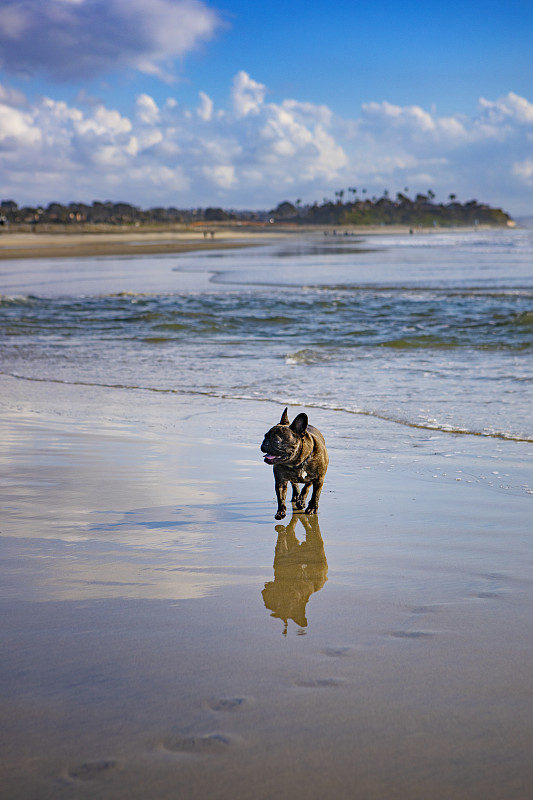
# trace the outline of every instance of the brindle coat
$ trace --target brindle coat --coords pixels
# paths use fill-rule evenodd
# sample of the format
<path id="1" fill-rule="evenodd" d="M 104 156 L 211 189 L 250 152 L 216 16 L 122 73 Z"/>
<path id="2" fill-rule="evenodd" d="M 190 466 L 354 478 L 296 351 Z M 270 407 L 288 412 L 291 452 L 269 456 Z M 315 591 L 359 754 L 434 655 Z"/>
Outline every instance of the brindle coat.
<path id="1" fill-rule="evenodd" d="M 292 500 L 297 510 L 303 510 L 308 492 L 311 486 L 313 490 L 310 500 L 305 510 L 305 514 L 316 514 L 318 510 L 318 503 L 329 461 L 324 438 L 319 430 L 308 424 L 308 416 L 301 412 L 290 425 L 286 407 L 279 424 L 271 428 L 265 435 L 261 448 L 265 463 L 273 465 L 275 487 L 278 504 L 275 518 L 279 520 L 286 516 L 286 506 L 285 502 L 288 483 L 292 484 Z M 298 484 L 304 484 L 300 492 Z"/>

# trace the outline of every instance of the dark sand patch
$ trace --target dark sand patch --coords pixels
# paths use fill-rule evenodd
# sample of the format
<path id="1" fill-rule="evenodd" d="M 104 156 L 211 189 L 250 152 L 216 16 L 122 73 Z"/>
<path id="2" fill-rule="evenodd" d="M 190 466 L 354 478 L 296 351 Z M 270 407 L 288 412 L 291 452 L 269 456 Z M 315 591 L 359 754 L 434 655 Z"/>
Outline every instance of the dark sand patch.
<path id="1" fill-rule="evenodd" d="M 233 712 L 242 711 L 250 702 L 250 698 L 238 697 L 233 697 L 231 698 L 212 698 L 206 701 L 206 706 L 213 711 L 220 712 Z"/>
<path id="2" fill-rule="evenodd" d="M 102 760 L 83 762 L 75 766 L 70 767 L 66 772 L 66 777 L 72 780 L 85 782 L 98 780 L 104 777 L 110 772 L 116 770 L 119 766 L 118 762 L 112 759 L 102 759 Z"/>
<path id="3" fill-rule="evenodd" d="M 166 752 L 194 754 L 194 755 L 215 754 L 223 752 L 232 744 L 232 739 L 221 732 L 202 736 L 178 736 L 173 735 L 165 737 L 162 741 L 160 745 Z"/>

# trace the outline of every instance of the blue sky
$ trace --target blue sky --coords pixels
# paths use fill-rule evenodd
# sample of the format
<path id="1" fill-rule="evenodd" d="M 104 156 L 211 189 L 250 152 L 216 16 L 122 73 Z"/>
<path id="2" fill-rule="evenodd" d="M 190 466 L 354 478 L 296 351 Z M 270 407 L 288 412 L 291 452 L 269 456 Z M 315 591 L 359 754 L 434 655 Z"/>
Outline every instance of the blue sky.
<path id="1" fill-rule="evenodd" d="M 442 4 L 415 2 L 274 2 L 259 4 L 236 0 L 218 3 L 187 0 L 0 0 L 0 182 L 2 197 L 24 202 L 122 200 L 143 206 L 168 205 L 183 207 L 214 205 L 237 208 L 271 208 L 281 200 L 319 201 L 348 186 L 365 187 L 368 194 L 434 191 L 442 202 L 453 192 L 463 201 L 474 198 L 502 207 L 516 215 L 533 213 L 533 2 L 449 2 Z"/>

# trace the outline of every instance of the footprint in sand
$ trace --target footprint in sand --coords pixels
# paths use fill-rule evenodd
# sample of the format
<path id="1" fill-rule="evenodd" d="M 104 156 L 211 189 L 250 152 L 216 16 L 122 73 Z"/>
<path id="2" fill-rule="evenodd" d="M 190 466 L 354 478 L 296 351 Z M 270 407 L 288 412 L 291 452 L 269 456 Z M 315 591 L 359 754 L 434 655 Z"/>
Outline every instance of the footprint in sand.
<path id="1" fill-rule="evenodd" d="M 235 712 L 241 710 L 250 702 L 248 698 L 242 697 L 232 697 L 228 698 L 211 698 L 204 704 L 210 709 L 217 712 Z"/>
<path id="2" fill-rule="evenodd" d="M 508 580 L 507 576 L 497 573 L 491 573 L 484 575 L 480 575 L 481 579 L 485 581 L 485 588 L 472 594 L 475 598 L 482 599 L 498 600 L 504 598 L 504 592 L 502 592 L 502 587 Z"/>
<path id="3" fill-rule="evenodd" d="M 440 611 L 440 607 L 437 605 L 422 605 L 420 606 L 416 606 L 411 609 L 411 613 L 417 615 L 435 614 Z"/>
<path id="4" fill-rule="evenodd" d="M 101 760 L 84 762 L 72 768 L 67 771 L 67 777 L 72 780 L 87 781 L 97 780 L 118 767 L 118 762 L 112 759 L 106 760 Z"/>
<path id="5" fill-rule="evenodd" d="M 390 633 L 390 636 L 394 638 L 405 639 L 423 639 L 433 637 L 434 633 L 426 631 L 395 631 Z"/>
<path id="6" fill-rule="evenodd" d="M 328 647 L 324 648 L 321 652 L 325 655 L 332 658 L 336 658 L 350 656 L 353 652 L 353 647 L 349 646 L 335 646 L 333 647 Z"/>
<path id="7" fill-rule="evenodd" d="M 207 754 L 214 754 L 224 752 L 232 743 L 232 739 L 225 734 L 219 733 L 196 737 L 194 736 L 189 737 L 183 736 L 166 736 L 161 743 L 162 749 L 172 753 Z"/>

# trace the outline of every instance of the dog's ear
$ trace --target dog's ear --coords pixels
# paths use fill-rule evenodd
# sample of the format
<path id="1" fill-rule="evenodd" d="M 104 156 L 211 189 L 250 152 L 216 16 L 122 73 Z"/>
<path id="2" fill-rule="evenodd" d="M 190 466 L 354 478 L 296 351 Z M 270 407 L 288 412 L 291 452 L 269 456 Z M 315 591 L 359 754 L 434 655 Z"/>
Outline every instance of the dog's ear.
<path id="1" fill-rule="evenodd" d="M 286 407 L 283 413 L 279 424 L 282 425 L 289 425 L 290 423 L 288 415 L 288 410 Z"/>
<path id="2" fill-rule="evenodd" d="M 304 413 L 300 413 L 293 421 L 293 422 L 290 426 L 291 430 L 299 436 L 303 436 L 306 431 L 308 424 L 308 416 Z"/>

